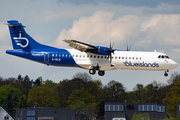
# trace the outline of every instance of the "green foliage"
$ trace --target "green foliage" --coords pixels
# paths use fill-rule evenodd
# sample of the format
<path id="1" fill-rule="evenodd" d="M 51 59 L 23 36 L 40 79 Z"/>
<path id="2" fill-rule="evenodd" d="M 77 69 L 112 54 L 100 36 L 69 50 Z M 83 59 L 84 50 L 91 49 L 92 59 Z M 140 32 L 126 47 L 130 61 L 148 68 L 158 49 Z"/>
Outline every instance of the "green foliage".
<path id="1" fill-rule="evenodd" d="M 5 85 L 1 87 L 0 88 L 0 106 L 5 106 L 6 104 L 5 105 L 7 97 L 11 90 L 12 90 L 18 95 L 22 94 L 21 93 L 19 89 L 13 87 L 12 84 L 8 84 L 10 85 Z"/>
<path id="2" fill-rule="evenodd" d="M 166 104 L 167 104 L 167 112 L 171 114 L 169 115 L 175 117 L 176 116 L 177 102 L 180 102 L 180 91 L 179 93 L 180 89 L 180 79 L 178 79 L 174 84 L 174 85 L 166 95 L 166 98 L 163 99 L 163 103 Z"/>
<path id="3" fill-rule="evenodd" d="M 28 99 L 27 101 L 30 106 L 34 106 L 37 102 L 38 107 L 58 107 L 59 105 L 59 100 L 58 93 L 52 89 L 49 85 L 43 85 L 41 86 L 37 86 L 30 90 L 30 91 L 28 95 Z"/>
<path id="4" fill-rule="evenodd" d="M 75 110 L 84 110 L 86 107 L 86 105 L 84 101 L 79 101 L 75 103 L 71 105 L 70 104 L 70 109 Z"/>
<path id="5" fill-rule="evenodd" d="M 126 97 L 125 90 L 126 90 L 123 85 L 123 84 L 120 83 L 113 80 L 112 80 L 106 85 L 105 86 L 103 89 L 104 97 L 107 102 L 122 102 L 124 101 Z"/>
<path id="6" fill-rule="evenodd" d="M 8 94 L 6 100 L 5 104 L 6 104 L 8 109 L 10 113 L 15 113 L 18 101 L 18 99 L 20 95 L 20 90 L 15 90 L 11 89 Z"/>
<path id="7" fill-rule="evenodd" d="M 76 90 L 76 84 L 72 82 L 71 82 L 68 80 L 64 80 L 60 82 L 59 83 L 56 88 L 57 88 L 58 94 L 59 99 L 60 97 L 59 104 L 60 102 L 60 107 L 64 108 L 68 108 L 69 106 L 67 103 L 68 98 L 71 93 L 71 90 L 72 92 L 75 88 Z"/>
<path id="8" fill-rule="evenodd" d="M 154 82 L 145 86 L 138 84 L 134 87 L 133 91 L 127 92 L 125 87 L 119 82 L 113 80 L 109 81 L 108 85 L 103 86 L 100 80 L 93 80 L 89 74 L 85 73 L 79 73 L 74 75 L 72 79 L 68 80 L 68 79 L 61 81 L 58 84 L 53 82 L 53 80 L 49 80 L 43 81 L 42 77 L 38 77 L 35 81 L 31 80 L 27 75 L 23 78 L 20 74 L 17 78 L 10 78 L 4 79 L 0 77 L 0 106 L 6 106 L 7 103 L 12 113 L 18 106 L 19 108 L 26 107 L 32 107 L 37 103 L 38 107 L 55 107 L 75 109 L 85 109 L 86 113 L 89 117 L 87 117 L 91 120 L 92 116 L 97 116 L 100 120 L 104 115 L 104 102 L 124 102 L 125 99 L 129 102 L 152 102 L 163 103 L 167 104 L 167 112 L 169 112 L 171 116 L 176 116 L 176 106 L 177 102 L 180 102 L 180 92 L 179 94 L 180 88 L 180 75 L 176 73 L 172 75 L 167 84 Z M 172 120 L 178 120 L 178 117 L 173 117 Z M 133 116 L 138 118 L 138 115 Z M 165 99 L 162 101 L 163 97 Z"/>
<path id="9" fill-rule="evenodd" d="M 90 105 L 89 105 L 85 111 L 85 115 L 86 115 L 88 120 L 92 120 L 94 119 L 92 118 L 97 116 L 96 112 L 97 114 L 96 108 L 97 110 L 96 104 L 92 104 Z"/>
<path id="10" fill-rule="evenodd" d="M 43 82 L 42 77 L 40 77 L 35 80 L 34 85 L 38 86 L 42 85 L 42 80 Z"/>
<path id="11" fill-rule="evenodd" d="M 154 120 L 151 115 L 147 113 L 139 114 L 134 113 L 134 114 L 131 120 Z"/>
<path id="12" fill-rule="evenodd" d="M 18 101 L 17 108 L 24 108 L 28 107 L 27 99 L 26 95 L 21 95 L 23 96 L 20 96 Z"/>
<path id="13" fill-rule="evenodd" d="M 97 106 L 97 112 L 98 116 L 101 116 L 103 120 L 104 112 L 105 101 L 101 101 Z"/>
<path id="14" fill-rule="evenodd" d="M 67 103 L 70 105 L 72 105 L 78 102 L 79 101 L 83 101 L 87 104 L 85 105 L 90 105 L 94 103 L 95 103 L 95 96 L 90 95 L 87 90 L 86 90 L 83 88 L 79 89 L 76 89 L 73 91 L 72 92 L 68 98 Z"/>
<path id="15" fill-rule="evenodd" d="M 128 93 L 128 101 L 137 102 L 157 102 L 158 98 L 159 98 L 158 94 L 157 90 L 158 91 L 157 83 L 152 83 L 145 86 L 145 87 L 141 84 L 137 84 L 133 89 L 133 91 Z"/>
<path id="16" fill-rule="evenodd" d="M 180 116 L 176 116 L 178 117 L 172 117 L 164 119 L 162 120 L 180 120 Z"/>
<path id="17" fill-rule="evenodd" d="M 77 101 L 83 101 L 88 105 L 89 105 L 95 102 L 95 97 L 89 94 L 88 91 L 83 88 L 79 89 L 76 89 L 73 91 L 72 92 L 68 98 L 68 101 L 66 101 L 70 104 L 73 104 Z"/>

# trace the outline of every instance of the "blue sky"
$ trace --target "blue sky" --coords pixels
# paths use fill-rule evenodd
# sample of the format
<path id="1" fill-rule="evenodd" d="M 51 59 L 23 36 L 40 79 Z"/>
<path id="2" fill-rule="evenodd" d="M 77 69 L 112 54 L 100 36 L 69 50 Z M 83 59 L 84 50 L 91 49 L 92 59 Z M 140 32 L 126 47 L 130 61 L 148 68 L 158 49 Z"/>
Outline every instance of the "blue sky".
<path id="1" fill-rule="evenodd" d="M 154 50 L 166 53 L 179 64 L 180 62 L 180 0 L 175 0 L 171 1 L 167 0 L 125 0 L 115 0 L 111 1 L 105 0 L 99 0 L 98 2 L 94 0 L 89 1 L 73 0 L 18 0 L 14 1 L 10 0 L 0 1 L 0 67 L 0 76 L 4 78 L 12 77 L 16 77 L 20 74 L 23 76 L 27 75 L 34 80 L 40 76 L 42 76 L 44 80 L 51 79 L 55 82 L 65 79 L 71 79 L 76 73 L 83 72 L 88 73 L 88 70 L 77 68 L 72 68 L 47 66 L 20 58 L 8 55 L 4 52 L 8 49 L 12 49 L 8 27 L 2 24 L 9 20 L 14 19 L 19 21 L 26 26 L 26 32 L 40 43 L 53 46 L 60 48 L 69 48 L 67 44 L 62 41 L 64 39 L 74 39 L 94 45 L 109 46 L 110 39 L 115 42 L 114 48 L 122 49 L 126 49 L 127 43 L 132 44 L 131 50 L 136 51 L 154 51 Z M 162 71 L 157 72 L 153 71 L 118 70 L 107 71 L 104 77 L 100 77 L 97 75 L 91 76 L 95 79 L 100 79 L 105 86 L 110 80 L 115 80 L 121 82 L 129 91 L 137 84 L 142 84 L 146 85 L 154 81 L 166 83 L 172 73 L 180 71 L 180 67 L 179 66 L 173 70 L 170 70 L 169 77 L 163 77 L 164 72 Z"/>

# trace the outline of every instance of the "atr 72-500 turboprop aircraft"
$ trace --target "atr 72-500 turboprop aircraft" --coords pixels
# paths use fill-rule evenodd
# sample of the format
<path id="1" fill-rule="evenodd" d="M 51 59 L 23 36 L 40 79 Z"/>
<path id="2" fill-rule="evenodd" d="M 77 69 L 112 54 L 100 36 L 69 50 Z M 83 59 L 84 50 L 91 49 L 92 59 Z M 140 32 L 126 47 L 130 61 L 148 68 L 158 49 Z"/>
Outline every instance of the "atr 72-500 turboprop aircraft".
<path id="1" fill-rule="evenodd" d="M 164 76 L 168 76 L 167 72 L 171 69 L 177 67 L 177 63 L 170 59 L 166 54 L 158 52 L 143 52 L 127 51 L 115 49 L 112 49 L 112 46 L 110 42 L 110 47 L 96 46 L 91 45 L 81 42 L 74 40 L 63 40 L 68 43 L 70 47 L 75 48 L 73 49 L 61 49 L 41 44 L 37 42 L 25 32 L 24 27 L 21 23 L 15 20 L 11 20 L 6 23 L 9 27 L 10 34 L 14 50 L 7 50 L 6 53 L 9 54 L 27 59 L 48 65 L 59 66 L 74 67 L 78 67 L 88 69 L 90 74 L 95 74 L 97 70 L 100 76 L 103 76 L 107 70 L 122 69 L 143 70 L 147 70 L 164 71 Z"/>

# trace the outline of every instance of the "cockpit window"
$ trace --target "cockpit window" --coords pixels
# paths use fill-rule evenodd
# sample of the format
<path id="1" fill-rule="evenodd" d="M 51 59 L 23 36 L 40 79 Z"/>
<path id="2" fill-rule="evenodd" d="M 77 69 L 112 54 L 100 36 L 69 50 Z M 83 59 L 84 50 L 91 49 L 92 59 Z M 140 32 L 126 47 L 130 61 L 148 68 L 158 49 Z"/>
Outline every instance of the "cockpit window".
<path id="1" fill-rule="evenodd" d="M 169 59 L 168 55 L 167 57 L 166 55 L 165 58 Z"/>
<path id="2" fill-rule="evenodd" d="M 169 59 L 169 57 L 165 55 L 159 55 L 158 58 L 162 59 L 167 58 L 165 59 Z"/>

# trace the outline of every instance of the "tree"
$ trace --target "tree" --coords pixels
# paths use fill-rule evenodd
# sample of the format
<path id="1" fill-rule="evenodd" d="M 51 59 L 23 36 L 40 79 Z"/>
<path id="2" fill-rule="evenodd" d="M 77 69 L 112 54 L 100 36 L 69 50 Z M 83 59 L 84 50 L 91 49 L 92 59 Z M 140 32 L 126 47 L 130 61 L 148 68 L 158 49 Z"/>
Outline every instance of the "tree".
<path id="1" fill-rule="evenodd" d="M 97 113 L 96 108 L 97 110 L 96 104 L 91 104 L 93 105 L 89 105 L 85 111 L 85 115 L 87 116 L 88 120 L 93 120 L 94 117 L 97 117 L 96 111 Z"/>
<path id="2" fill-rule="evenodd" d="M 57 85 L 58 95 L 60 98 L 60 103 L 61 107 L 67 108 L 69 107 L 69 103 L 68 105 L 67 102 L 68 98 L 72 92 L 73 91 L 77 89 L 81 90 L 82 88 L 90 94 L 90 95 L 95 96 L 96 96 L 95 99 L 96 103 L 99 103 L 102 99 L 102 88 L 100 86 L 103 84 L 99 81 L 94 81 L 90 78 L 92 77 L 87 77 L 90 76 L 85 74 L 85 77 L 81 77 L 82 76 L 80 75 L 84 76 L 84 74 L 79 74 L 81 73 L 75 75 L 77 76 L 72 78 L 74 79 L 70 80 L 64 80 L 58 83 L 60 84 Z M 77 78 L 80 77 L 83 79 Z"/>
<path id="3" fill-rule="evenodd" d="M 158 98 L 157 89 L 157 87 L 155 86 L 152 85 L 154 84 L 147 84 L 149 85 L 145 86 L 144 91 L 144 96 L 143 94 L 144 98 L 144 102 L 156 102 Z"/>
<path id="4" fill-rule="evenodd" d="M 27 101 L 30 106 L 34 106 L 36 103 L 38 107 L 58 107 L 59 105 L 59 100 L 60 98 L 58 97 L 58 93 L 52 89 L 49 85 L 44 85 L 40 86 L 37 86 L 30 90 L 29 94 L 28 95 L 28 99 Z"/>
<path id="5" fill-rule="evenodd" d="M 105 86 L 103 89 L 104 95 L 104 99 L 108 102 L 123 102 L 125 99 L 126 98 L 125 93 L 125 89 L 123 85 L 123 84 L 120 83 L 113 80 L 112 80 L 106 85 Z"/>
<path id="6" fill-rule="evenodd" d="M 173 85 L 179 78 L 180 80 L 180 73 L 179 75 L 176 71 L 175 73 L 173 73 L 168 81 L 167 81 L 169 85 Z"/>
<path id="7" fill-rule="evenodd" d="M 21 82 L 23 81 L 23 79 L 21 75 L 19 74 L 17 78 L 18 81 Z"/>
<path id="8" fill-rule="evenodd" d="M 139 114 L 134 113 L 133 118 L 132 116 L 132 120 L 154 120 L 152 116 L 151 115 L 147 113 Z"/>
<path id="9" fill-rule="evenodd" d="M 87 104 L 85 105 L 90 105 L 96 102 L 95 100 L 95 96 L 90 95 L 88 92 L 88 91 L 83 88 L 79 89 L 76 89 L 73 91 L 72 92 L 68 98 L 67 103 L 70 105 L 72 105 L 79 101 L 83 101 Z"/>
<path id="10" fill-rule="evenodd" d="M 28 96 L 29 90 L 30 89 L 32 88 L 32 81 L 30 81 L 30 79 L 27 74 L 24 78 L 25 79 L 21 82 L 23 86 L 22 90 L 23 94 L 26 94 L 24 95 Z"/>
<path id="11" fill-rule="evenodd" d="M 75 88 L 76 90 L 76 83 L 75 83 L 72 81 L 67 80 L 63 80 L 62 82 L 61 80 L 57 86 L 58 96 L 60 99 L 59 104 L 60 102 L 60 107 L 63 108 L 68 108 L 69 106 L 67 103 L 68 98 L 71 93 L 71 90 L 72 92 Z"/>
<path id="12" fill-rule="evenodd" d="M 5 104 L 6 104 L 7 107 L 9 112 L 11 113 L 15 113 L 18 101 L 18 99 L 21 93 L 20 94 L 20 90 L 16 91 L 15 91 L 12 89 L 11 89 L 8 94 L 6 100 Z"/>
<path id="13" fill-rule="evenodd" d="M 176 115 L 177 103 L 180 102 L 180 91 L 179 93 L 180 89 L 180 79 L 178 79 L 174 84 L 174 85 L 166 95 L 166 98 L 163 99 L 163 103 L 166 104 L 167 104 L 167 112 L 170 113 L 171 116 L 175 117 Z"/>
<path id="14" fill-rule="evenodd" d="M 12 90 L 19 95 L 21 94 L 20 90 L 17 88 L 15 88 L 11 85 L 13 84 L 8 84 L 10 85 L 5 85 L 1 87 L 0 88 L 0 106 L 5 106 L 6 104 L 7 97 L 10 92 L 10 90 L 14 89 Z"/>
<path id="15" fill-rule="evenodd" d="M 70 105 L 70 109 L 75 110 L 84 110 L 86 107 L 86 103 L 83 101 L 78 101 L 75 103 Z"/>
<path id="16" fill-rule="evenodd" d="M 104 111 L 105 101 L 101 101 L 97 106 L 97 116 L 101 119 L 103 119 L 104 115 Z"/>
<path id="17" fill-rule="evenodd" d="M 24 108 L 28 107 L 27 99 L 26 95 L 22 95 L 21 97 L 20 95 L 17 106 L 19 108 Z"/>
<path id="18" fill-rule="evenodd" d="M 42 80 L 43 82 L 42 77 L 39 77 L 35 80 L 34 85 L 40 86 L 41 84 L 42 86 Z"/>
<path id="19" fill-rule="evenodd" d="M 144 100 L 143 99 L 144 95 L 143 97 L 144 93 L 144 88 L 142 84 L 137 84 L 133 89 L 133 91 L 130 96 L 129 98 L 131 98 L 133 102 L 143 102 Z"/>
<path id="20" fill-rule="evenodd" d="M 92 81 L 92 78 L 89 74 L 85 73 L 78 73 L 74 75 L 72 79 L 76 79 L 76 78 L 80 79 L 85 82 Z"/>

